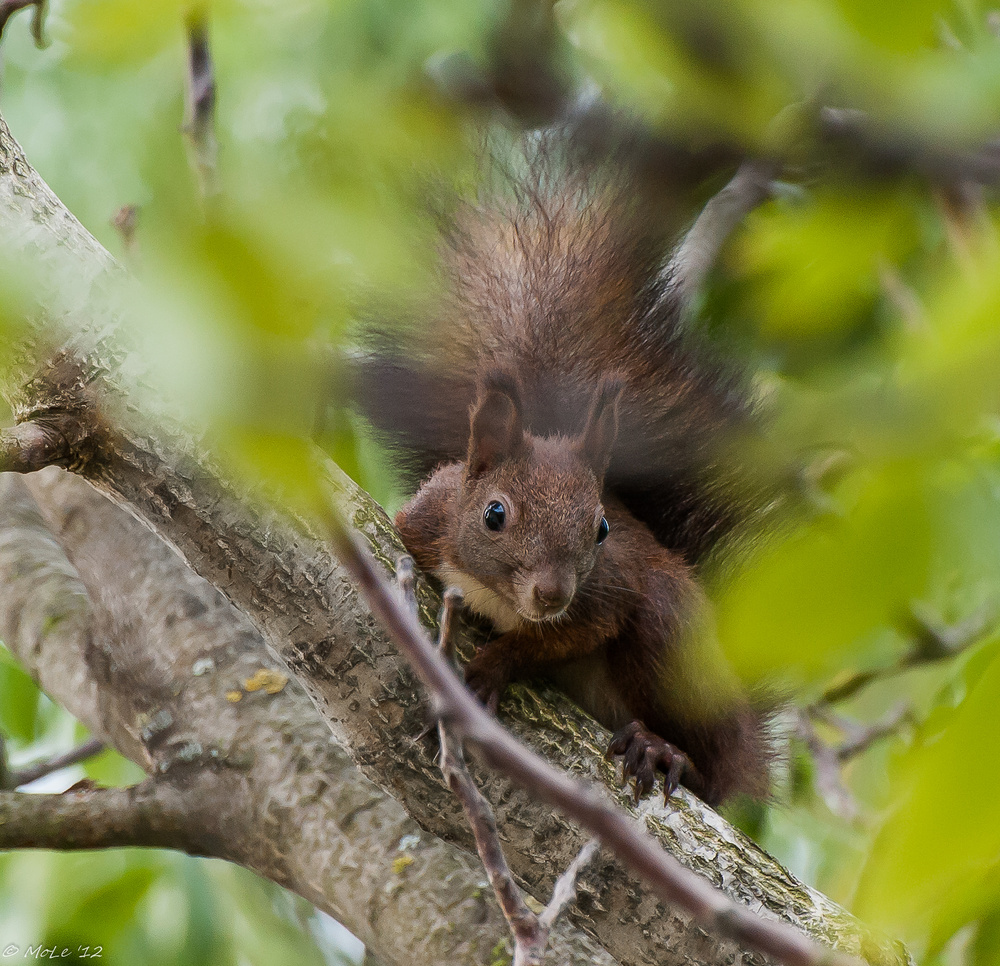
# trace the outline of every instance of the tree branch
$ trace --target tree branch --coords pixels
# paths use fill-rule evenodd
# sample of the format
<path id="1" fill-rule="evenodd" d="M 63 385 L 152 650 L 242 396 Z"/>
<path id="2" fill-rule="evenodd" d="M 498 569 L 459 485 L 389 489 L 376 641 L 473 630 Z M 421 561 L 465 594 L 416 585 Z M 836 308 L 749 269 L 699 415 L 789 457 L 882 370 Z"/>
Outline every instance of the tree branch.
<path id="1" fill-rule="evenodd" d="M 816 121 L 820 139 L 820 149 L 827 153 L 826 161 L 856 166 L 867 177 L 884 178 L 918 173 L 932 183 L 941 185 L 996 184 L 1000 179 L 1000 143 L 996 140 L 963 148 L 943 140 L 935 141 L 925 133 L 911 130 L 892 130 L 860 110 L 843 108 L 824 107 L 819 110 Z"/>
<path id="2" fill-rule="evenodd" d="M 200 809 L 190 807 L 194 797 L 208 795 L 215 799 L 211 774 L 202 772 L 188 780 L 183 791 L 170 780 L 150 779 L 130 788 L 98 788 L 55 794 L 32 794 L 8 791 L 0 792 L 0 849 L 37 848 L 67 850 L 101 849 L 126 846 L 165 847 L 196 854 L 211 854 L 209 842 L 201 840 L 199 824 L 192 819 L 199 817 Z"/>
<path id="3" fill-rule="evenodd" d="M 706 205 L 673 254 L 665 269 L 665 275 L 670 281 L 670 297 L 678 299 L 684 310 L 688 310 L 716 261 L 725 242 L 747 214 L 772 195 L 772 180 L 778 175 L 779 165 L 774 162 L 759 160 L 751 160 L 743 163 L 733 178 Z"/>
<path id="4" fill-rule="evenodd" d="M 139 223 L 139 207 L 134 204 L 126 204 L 119 209 L 111 220 L 111 225 L 115 228 L 122 240 L 125 263 L 131 270 L 135 272 L 139 259 L 139 251 L 137 239 L 137 231 Z"/>
<path id="5" fill-rule="evenodd" d="M 29 473 L 51 465 L 58 464 L 68 457 L 70 448 L 65 435 L 60 427 L 27 421 L 0 431 L 0 472 Z"/>
<path id="6" fill-rule="evenodd" d="M 521 746 L 480 705 L 432 645 L 417 618 L 394 596 L 370 555 L 364 552 L 337 516 L 327 516 L 331 542 L 372 609 L 410 661 L 432 696 L 443 731 L 452 730 L 472 741 L 485 761 L 584 826 L 664 899 L 687 910 L 696 921 L 725 936 L 735 938 L 791 966 L 817 966 L 820 962 L 848 966 L 858 963 L 852 957 L 823 950 L 797 930 L 759 918 L 711 887 L 705 880 L 683 868 L 635 824 L 588 785 L 576 782 Z M 511 915 L 519 914 L 515 903 Z"/>
<path id="7" fill-rule="evenodd" d="M 884 680 L 915 667 L 948 659 L 961 653 L 982 639 L 984 635 L 996 622 L 996 604 L 989 604 L 955 625 L 947 625 L 918 607 L 914 607 L 907 622 L 910 632 L 910 646 L 894 662 L 884 667 L 857 672 L 827 688 L 809 710 L 839 703 L 849 699 L 873 683 Z"/>
<path id="8" fill-rule="evenodd" d="M 0 775 L 0 790 L 13 790 L 32 783 L 48 775 L 86 760 L 100 753 L 106 746 L 100 739 L 92 738 L 67 752 L 38 762 L 25 768 L 8 772 L 6 776 Z"/>
<path id="9" fill-rule="evenodd" d="M 188 74 L 186 90 L 186 114 L 183 128 L 189 148 L 189 159 L 197 178 L 202 199 L 209 199 L 218 193 L 217 163 L 218 145 L 215 133 L 216 84 L 208 37 L 207 13 L 200 8 L 189 15 L 186 24 L 188 47 Z"/>
<path id="10" fill-rule="evenodd" d="M 95 435 L 89 455 L 79 453 L 74 464 L 93 484 L 141 517 L 249 616 L 294 676 L 307 688 L 324 718 L 349 747 L 365 774 L 399 795 L 406 809 L 426 831 L 472 846 L 463 818 L 414 735 L 423 727 L 425 711 L 418 688 L 320 534 L 274 510 L 260 496 L 220 478 L 211 443 L 180 428 L 168 405 L 146 387 L 156 384 L 118 326 L 123 312 L 113 293 L 119 269 L 35 175 L 0 122 L 0 221 L 7 239 L 30 238 L 39 272 L 36 286 L 53 305 L 16 356 L 22 363 L 1 375 L 18 419 L 27 418 L 53 400 L 51 373 L 51 346 L 60 333 L 50 319 L 61 319 L 66 354 L 78 360 L 81 403 L 89 411 Z M 668 809 L 647 801 L 639 810 L 648 829 L 689 867 L 723 883 L 729 897 L 772 912 L 845 949 L 864 949 L 869 962 L 906 963 L 906 954 L 895 944 L 869 936 L 855 920 L 823 896 L 798 883 L 772 859 L 693 797 L 680 793 Z M 610 856 L 602 853 L 580 916 L 610 953 L 627 961 L 641 948 L 656 960 L 686 955 L 713 961 L 739 955 L 738 944 L 709 940 L 685 915 L 663 907 L 654 894 Z M 607 784 L 616 801 L 632 808 L 603 755 L 609 735 L 555 692 L 515 687 L 501 709 L 516 734 L 570 771 Z M 552 870 L 570 864 L 585 836 L 505 779 L 495 775 L 483 786 L 492 803 L 503 802 L 500 817 L 513 871 L 535 894 L 549 894 L 556 878 Z M 335 468 L 323 463 L 316 474 L 375 555 L 389 569 L 402 547 L 383 511 Z M 422 581 L 416 589 L 422 617 L 430 621 L 438 601 Z M 307 882 L 327 881 L 315 872 Z"/>
<path id="11" fill-rule="evenodd" d="M 541 966 L 551 929 L 561 911 L 575 898 L 577 878 L 596 852 L 596 841 L 588 842 L 566 872 L 557 880 L 552 899 L 539 917 L 527 905 L 507 863 L 498 834 L 495 816 L 488 802 L 479 791 L 466 766 L 461 732 L 454 732 L 441 714 L 438 719 L 441 770 L 452 792 L 460 801 L 475 838 L 476 847 L 498 901 L 514 937 L 513 966 Z M 445 591 L 440 618 L 438 652 L 453 666 L 456 656 L 452 632 L 454 615 L 462 600 L 462 593 L 453 587 Z M 413 589 L 414 576 L 412 560 L 404 556 L 397 565 L 397 577 L 406 611 L 414 622 L 418 620 Z M 437 695 L 432 695 L 432 704 L 438 705 Z"/>
<path id="12" fill-rule="evenodd" d="M 494 814 L 487 801 L 479 792 L 465 764 L 461 733 L 454 733 L 441 716 L 439 720 L 440 768 L 452 792 L 460 801 L 474 836 L 477 850 L 497 899 L 514 936 L 514 966 L 538 966 L 547 938 L 540 935 L 537 918 L 526 904 L 509 868 L 500 843 Z M 449 649 L 453 612 L 461 603 L 461 594 L 450 590 L 445 594 L 440 620 L 439 648 L 444 654 Z M 448 659 L 455 658 L 453 650 Z"/>
<path id="13" fill-rule="evenodd" d="M 3 32 L 11 16 L 22 9 L 33 8 L 31 24 L 31 31 L 37 47 L 42 48 L 46 46 L 44 35 L 44 19 L 47 0 L 0 0 L 0 39 L 2 39 Z"/>
<path id="14" fill-rule="evenodd" d="M 376 788 L 354 768 L 305 694 L 284 676 L 259 637 L 240 615 L 150 532 L 76 478 L 52 469 L 30 478 L 0 475 L 0 635 L 44 688 L 156 777 L 142 784 L 138 804 L 147 807 L 146 789 L 166 797 L 175 823 L 128 815 L 128 797 L 99 796 L 121 819 L 121 840 L 104 838 L 100 823 L 91 835 L 53 822 L 69 814 L 70 805 L 48 804 L 45 847 L 87 848 L 121 844 L 153 844 L 230 859 L 298 892 L 341 921 L 378 952 L 383 962 L 428 965 L 452 961 L 483 961 L 507 932 L 501 913 L 483 890 L 482 867 L 462 850 L 423 832 L 394 800 Z M 561 923 L 552 938 L 560 962 L 614 966 L 613 958 L 568 923 Z M 80 615 L 58 649 L 48 636 L 61 626 L 70 589 Z M 16 797 L 29 833 L 32 794 Z M 18 830 L 10 847 L 36 844 Z M 34 490 L 48 520 L 45 524 L 27 488 Z M 276 686 L 256 688 L 266 676 Z"/>

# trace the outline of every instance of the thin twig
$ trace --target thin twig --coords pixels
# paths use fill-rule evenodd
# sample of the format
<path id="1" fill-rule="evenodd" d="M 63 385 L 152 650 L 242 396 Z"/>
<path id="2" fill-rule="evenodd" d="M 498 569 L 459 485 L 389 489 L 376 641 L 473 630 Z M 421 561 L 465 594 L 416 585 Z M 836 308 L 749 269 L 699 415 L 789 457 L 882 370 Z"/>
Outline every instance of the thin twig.
<path id="1" fill-rule="evenodd" d="M 878 269 L 880 285 L 888 300 L 902 319 L 906 328 L 913 332 L 924 331 L 927 327 L 927 319 L 923 304 L 914 289 L 908 285 L 897 267 L 882 259 Z"/>
<path id="2" fill-rule="evenodd" d="M 514 963 L 535 963 L 535 959 L 525 956 L 525 950 L 538 946 L 539 930 L 537 918 L 527 905 L 508 865 L 501 845 L 492 808 L 476 787 L 465 763 L 461 734 L 446 724 L 444 717 L 439 717 L 440 767 L 452 792 L 461 803 L 471 829 L 488 878 L 515 939 Z M 454 612 L 462 601 L 462 593 L 450 587 L 445 594 L 440 618 L 439 651 L 451 661 L 453 657 L 452 629 Z"/>
<path id="3" fill-rule="evenodd" d="M 439 620 L 438 651 L 452 663 L 456 658 L 456 651 L 453 630 L 455 614 L 462 604 L 464 598 L 461 590 L 456 587 L 447 587 L 443 596 L 443 604 Z M 410 566 L 411 578 L 413 570 L 411 562 Z"/>
<path id="4" fill-rule="evenodd" d="M 986 207 L 982 185 L 974 182 L 956 182 L 939 188 L 934 194 L 951 252 L 956 262 L 967 277 L 975 278 L 977 259 L 986 243 L 996 246 L 996 235 Z"/>
<path id="5" fill-rule="evenodd" d="M 798 714 L 797 735 L 806 743 L 813 760 L 815 771 L 814 781 L 816 789 L 831 811 L 850 821 L 858 820 L 860 809 L 857 801 L 843 781 L 842 766 L 865 752 L 879 741 L 898 733 L 902 725 L 915 723 L 915 715 L 911 706 L 904 702 L 893 708 L 880 720 L 866 726 L 835 713 L 826 705 L 816 704 Z M 844 740 L 839 744 L 832 744 L 821 737 L 816 727 L 817 721 L 840 732 Z"/>
<path id="6" fill-rule="evenodd" d="M 905 666 L 910 667 L 956 656 L 979 641 L 996 622 L 996 602 L 990 602 L 955 624 L 948 624 L 942 621 L 926 607 L 916 604 L 911 608 L 908 621 L 913 639 L 913 646 L 910 652 L 904 656 Z"/>
<path id="7" fill-rule="evenodd" d="M 950 658 L 956 656 L 977 643 L 996 621 L 996 607 L 991 604 L 980 609 L 964 620 L 954 625 L 946 625 L 916 605 L 909 615 L 911 642 L 909 649 L 894 662 L 882 668 L 856 672 L 846 679 L 828 687 L 808 710 L 811 714 L 818 708 L 839 703 L 851 698 L 870 684 L 887 679 L 912 668 Z"/>
<path id="8" fill-rule="evenodd" d="M 576 898 L 576 886 L 579 875 L 596 853 L 597 843 L 593 841 L 587 843 L 566 872 L 557 881 L 552 899 L 540 916 L 536 916 L 527 904 L 506 861 L 492 808 L 475 784 L 466 764 L 461 734 L 447 725 L 442 716 L 438 724 L 441 752 L 441 769 L 453 794 L 460 800 L 471 828 L 479 854 L 501 908 L 513 934 L 515 947 L 512 966 L 537 966 L 541 963 L 551 930 L 559 915 Z M 438 652 L 451 664 L 455 658 L 453 628 L 454 616 L 462 601 L 461 591 L 453 587 L 445 591 L 439 624 Z M 413 563 L 406 558 L 397 569 L 397 579 L 406 599 L 413 590 Z"/>
<path id="9" fill-rule="evenodd" d="M 600 843 L 595 839 L 590 839 L 582 848 L 574 860 L 558 879 L 554 887 L 552 897 L 539 917 L 539 923 L 544 929 L 549 930 L 562 912 L 577 896 L 577 886 L 579 877 L 595 857 Z"/>
<path id="10" fill-rule="evenodd" d="M 912 706 L 906 702 L 901 702 L 889 710 L 881 719 L 868 725 L 863 725 L 853 720 L 834 713 L 823 705 L 810 710 L 810 716 L 841 732 L 845 739 L 838 745 L 832 746 L 831 750 L 837 760 L 842 763 L 862 754 L 876 742 L 897 733 L 902 725 L 915 723 L 915 716 Z"/>
<path id="11" fill-rule="evenodd" d="M 397 585 L 401 593 L 404 603 L 412 614 L 417 615 L 418 607 L 415 592 L 415 572 L 412 558 L 406 555 L 401 555 L 397 561 Z M 443 615 L 441 625 L 443 628 Z"/>
<path id="12" fill-rule="evenodd" d="M 111 224 L 118 232 L 122 239 L 125 259 L 130 265 L 134 269 L 138 260 L 138 250 L 136 238 L 139 216 L 139 209 L 137 205 L 129 204 L 121 207 L 111 220 Z"/>
<path id="13" fill-rule="evenodd" d="M 814 771 L 813 779 L 816 791 L 832 813 L 852 822 L 858 818 L 860 810 L 857 800 L 844 783 L 841 771 L 841 763 L 834 749 L 820 738 L 811 715 L 805 710 L 797 715 L 797 735 L 807 746 L 813 763 Z"/>
<path id="14" fill-rule="evenodd" d="M 47 0 L 0 0 L 0 40 L 8 21 L 13 14 L 29 7 L 33 8 L 33 12 L 30 27 L 36 45 L 40 50 L 48 45 L 44 35 L 44 17 Z"/>
<path id="15" fill-rule="evenodd" d="M 92 738 L 70 751 L 36 763 L 23 769 L 13 770 L 8 773 L 4 784 L 0 784 L 0 788 L 12 790 L 22 787 L 59 770 L 76 764 L 94 756 L 104 750 L 105 746 L 101 740 Z"/>
<path id="16" fill-rule="evenodd" d="M 387 583 L 374 559 L 359 544 L 338 516 L 324 507 L 327 530 L 335 553 L 354 580 L 368 604 L 435 699 L 440 719 L 475 745 L 482 759 L 540 800 L 546 801 L 587 829 L 632 872 L 648 882 L 663 900 L 686 910 L 700 925 L 750 946 L 790 966 L 857 966 L 859 960 L 822 946 L 788 924 L 766 921 L 730 899 L 697 874 L 686 869 L 630 818 L 589 785 L 569 777 L 519 743 L 475 700 L 446 660 L 431 643 L 423 627 Z"/>
<path id="17" fill-rule="evenodd" d="M 188 43 L 188 74 L 186 92 L 186 112 L 183 128 L 189 147 L 189 159 L 197 177 L 202 199 L 208 200 L 218 193 L 217 174 L 218 145 L 215 132 L 216 85 L 208 37 L 207 18 L 203 10 L 197 10 L 190 15 L 186 23 Z"/>

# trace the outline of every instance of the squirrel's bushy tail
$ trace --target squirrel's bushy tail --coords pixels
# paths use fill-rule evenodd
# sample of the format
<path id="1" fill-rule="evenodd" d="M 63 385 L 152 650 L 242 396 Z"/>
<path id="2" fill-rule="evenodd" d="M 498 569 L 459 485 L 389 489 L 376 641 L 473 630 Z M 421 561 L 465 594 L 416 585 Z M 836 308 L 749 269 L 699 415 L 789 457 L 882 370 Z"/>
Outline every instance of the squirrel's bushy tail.
<path id="1" fill-rule="evenodd" d="M 605 484 L 664 544 L 697 564 L 744 521 L 754 505 L 732 444 L 753 428 L 753 408 L 744 377 L 683 322 L 665 265 L 671 242 L 658 211 L 611 165 L 571 168 L 539 141 L 530 150 L 521 174 L 474 203 L 457 204 L 442 233 L 440 297 L 408 310 L 407 325 L 395 326 L 382 319 L 368 319 L 361 335 L 364 352 L 356 368 L 355 397 L 383 441 L 394 450 L 403 469 L 415 483 L 443 461 L 464 459 L 469 435 L 469 412 L 482 374 L 501 368 L 514 373 L 519 383 L 527 428 L 536 435 L 573 434 L 580 430 L 601 379 L 610 374 L 623 382 L 618 433 Z"/>

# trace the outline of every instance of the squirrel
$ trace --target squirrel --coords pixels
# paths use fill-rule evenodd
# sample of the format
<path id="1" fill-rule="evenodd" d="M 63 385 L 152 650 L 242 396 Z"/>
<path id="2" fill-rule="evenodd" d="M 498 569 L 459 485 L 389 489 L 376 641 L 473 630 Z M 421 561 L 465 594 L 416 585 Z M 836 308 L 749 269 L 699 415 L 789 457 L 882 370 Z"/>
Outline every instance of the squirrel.
<path id="1" fill-rule="evenodd" d="M 394 518 L 402 540 L 420 568 L 464 593 L 465 606 L 490 623 L 495 634 L 465 665 L 466 683 L 493 712 L 510 681 L 539 676 L 550 678 L 613 733 L 608 756 L 623 756 L 625 780 L 633 779 L 637 802 L 662 772 L 665 800 L 680 782 L 712 806 L 738 793 L 765 798 L 770 784 L 769 712 L 746 696 L 714 646 L 700 573 L 706 561 L 747 519 L 751 503 L 727 457 L 727 442 L 754 428 L 754 403 L 742 374 L 728 366 L 685 322 L 664 257 L 669 245 L 659 209 L 610 165 L 581 164 L 574 170 L 537 140 L 515 183 L 476 202 L 460 202 L 441 232 L 439 290 L 402 330 L 368 321 L 369 347 L 358 390 L 363 411 L 419 488 Z"/>

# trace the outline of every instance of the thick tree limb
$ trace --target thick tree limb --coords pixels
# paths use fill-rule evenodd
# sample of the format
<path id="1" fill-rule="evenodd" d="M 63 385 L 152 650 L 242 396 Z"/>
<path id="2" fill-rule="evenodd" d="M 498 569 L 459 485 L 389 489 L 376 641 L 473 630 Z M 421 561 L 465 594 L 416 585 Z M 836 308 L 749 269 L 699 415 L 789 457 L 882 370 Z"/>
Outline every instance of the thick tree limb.
<path id="1" fill-rule="evenodd" d="M 321 712 L 367 774 L 400 797 L 407 811 L 427 830 L 466 844 L 470 840 L 458 807 L 442 787 L 426 749 L 411 739 L 423 727 L 423 706 L 414 682 L 322 539 L 223 480 L 206 443 L 180 429 L 162 401 L 143 392 L 144 366 L 114 326 L 117 310 L 105 300 L 102 285 L 115 273 L 106 255 L 53 200 L 0 127 L 0 220 L 9 239 L 29 231 L 41 265 L 59 277 L 38 282 L 62 308 L 54 317 L 79 320 L 65 347 L 82 365 L 75 379 L 60 378 L 45 362 L 51 355 L 41 337 L 27 346 L 22 376 L 6 386 L 19 418 L 30 419 L 56 402 L 78 406 L 100 404 L 93 421 L 100 434 L 92 452 L 79 454 L 79 468 L 94 484 L 141 516 L 246 613 L 316 701 Z M 868 937 L 854 920 L 828 900 L 797 883 L 771 859 L 694 798 L 682 794 L 668 810 L 647 801 L 638 812 L 668 850 L 724 888 L 731 898 L 770 912 L 837 946 L 862 951 L 872 963 L 906 962 L 905 950 Z M 667 907 L 611 857 L 600 856 L 579 916 L 607 949 L 624 963 L 720 962 L 740 954 L 739 945 L 706 937 L 688 918 Z M 583 835 L 501 776 L 488 776 L 483 790 L 494 805 L 514 872 L 536 895 L 550 892 L 555 870 L 567 865 L 583 845 Z M 562 698 L 517 687 L 502 709 L 516 733 L 568 771 L 612 783 L 617 800 L 627 805 L 602 754 L 608 736 Z M 386 518 L 371 501 L 332 467 L 323 467 L 327 487 L 338 494 L 342 510 L 378 558 L 389 566 L 401 549 Z M 425 586 L 417 591 L 424 617 L 437 605 Z M 37 372 L 27 391 L 17 389 Z"/>
<path id="2" fill-rule="evenodd" d="M 298 892 L 348 925 L 388 963 L 433 964 L 470 959 L 482 962 L 507 933 L 503 918 L 483 890 L 483 869 L 461 850 L 421 831 L 400 806 L 357 773 L 304 693 L 284 677 L 259 636 L 238 613 L 155 536 L 79 480 L 54 470 L 30 478 L 0 477 L 0 634 L 47 691 L 154 776 L 133 790 L 103 789 L 60 796 L 0 794 L 0 847 L 102 848 L 117 845 L 156 845 L 233 860 Z M 611 957 L 566 922 L 552 934 L 560 962 L 614 966 Z M 46 525 L 27 487 L 34 489 L 49 521 Z M 69 604 L 75 620 L 57 619 Z M 276 686 L 257 688 L 266 675 Z"/>
<path id="3" fill-rule="evenodd" d="M 171 781 L 152 779 L 131 788 L 101 788 L 42 795 L 0 791 L 0 849 L 38 848 L 67 850 L 100 849 L 127 846 L 160 846 L 187 851 L 192 854 L 211 854 L 199 840 L 200 829 L 190 804 L 198 798 L 207 796 L 214 800 L 218 791 L 210 788 L 212 776 L 200 775 L 182 790 Z"/>

